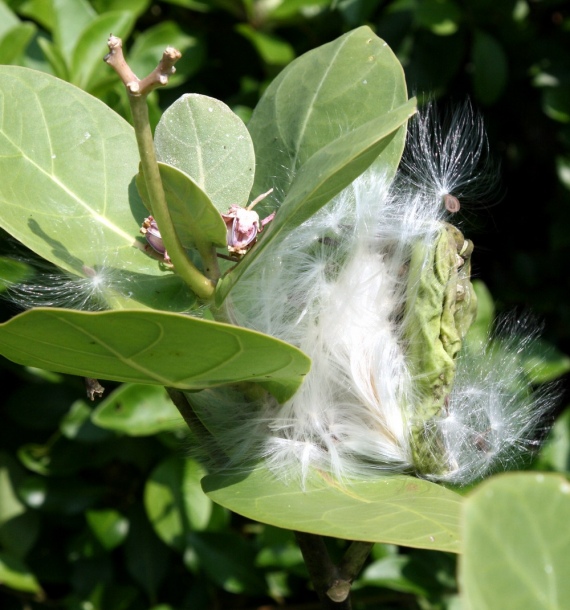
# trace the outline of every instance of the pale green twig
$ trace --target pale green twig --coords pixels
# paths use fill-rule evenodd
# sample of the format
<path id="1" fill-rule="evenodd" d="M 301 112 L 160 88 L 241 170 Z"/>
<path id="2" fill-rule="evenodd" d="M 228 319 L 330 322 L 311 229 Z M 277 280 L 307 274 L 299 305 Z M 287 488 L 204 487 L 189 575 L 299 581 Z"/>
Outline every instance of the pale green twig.
<path id="1" fill-rule="evenodd" d="M 176 232 L 169 213 L 156 157 L 148 113 L 146 97 L 150 91 L 167 83 L 169 77 L 174 71 L 174 64 L 180 57 L 180 52 L 170 47 L 166 49 L 157 67 L 148 76 L 141 80 L 133 73 L 124 58 L 121 39 L 111 35 L 108 42 L 109 52 L 104 59 L 117 73 L 125 85 L 132 113 L 135 132 L 152 215 L 159 226 L 162 239 L 177 273 L 193 291 L 201 299 L 210 299 L 214 292 L 214 283 L 202 274 L 188 258 Z"/>

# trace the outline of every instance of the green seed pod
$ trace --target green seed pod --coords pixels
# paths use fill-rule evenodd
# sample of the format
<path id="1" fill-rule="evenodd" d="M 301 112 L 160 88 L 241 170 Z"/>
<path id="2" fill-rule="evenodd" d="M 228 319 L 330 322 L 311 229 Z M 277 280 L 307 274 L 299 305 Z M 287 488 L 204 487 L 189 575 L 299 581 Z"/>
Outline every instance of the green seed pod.
<path id="1" fill-rule="evenodd" d="M 420 473 L 441 474 L 453 465 L 447 464 L 442 440 L 438 432 L 437 421 L 446 415 L 446 410 L 455 375 L 456 365 L 455 361 L 467 332 L 475 318 L 477 305 L 476 298 L 470 279 L 470 256 L 473 249 L 472 243 L 466 240 L 458 229 L 447 223 L 442 223 L 441 229 L 433 242 L 419 242 L 413 247 L 409 265 L 404 333 L 407 344 L 407 356 L 413 377 L 415 393 L 408 414 L 412 436 L 412 449 L 415 466 Z"/>

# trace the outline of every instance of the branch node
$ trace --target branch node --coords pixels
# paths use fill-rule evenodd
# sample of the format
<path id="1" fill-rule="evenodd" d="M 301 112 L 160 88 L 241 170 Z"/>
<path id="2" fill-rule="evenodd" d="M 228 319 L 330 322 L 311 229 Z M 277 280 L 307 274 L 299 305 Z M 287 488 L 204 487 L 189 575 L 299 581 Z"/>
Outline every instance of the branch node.
<path id="1" fill-rule="evenodd" d="M 104 57 L 104 61 L 112 67 L 117 73 L 128 91 L 129 95 L 137 97 L 146 95 L 159 86 L 164 86 L 168 84 L 169 78 L 176 71 L 174 65 L 181 57 L 181 53 L 173 47 L 166 48 L 160 61 L 157 66 L 149 75 L 142 79 L 137 77 L 128 65 L 124 57 L 122 46 L 122 40 L 115 36 L 111 35 L 108 40 L 109 53 Z"/>
<path id="2" fill-rule="evenodd" d="M 336 603 L 340 603 L 345 601 L 348 597 L 350 593 L 351 587 L 351 583 L 348 581 L 340 579 L 335 579 L 329 588 L 326 592 L 327 597 L 332 601 Z"/>

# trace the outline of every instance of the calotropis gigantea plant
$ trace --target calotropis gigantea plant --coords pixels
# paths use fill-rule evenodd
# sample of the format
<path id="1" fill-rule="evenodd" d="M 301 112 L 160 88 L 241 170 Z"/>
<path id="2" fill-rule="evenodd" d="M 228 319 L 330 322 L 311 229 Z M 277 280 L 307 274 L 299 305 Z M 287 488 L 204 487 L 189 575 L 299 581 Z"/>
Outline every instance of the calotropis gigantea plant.
<path id="1" fill-rule="evenodd" d="M 202 484 L 210 498 L 249 517 L 296 530 L 322 603 L 338 608 L 347 603 L 349 585 L 374 540 L 449 551 L 459 550 L 458 515 L 462 497 L 433 481 L 465 484 L 506 463 L 516 450 L 532 445 L 536 427 L 550 402 L 544 394 L 533 394 L 516 355 L 526 340 L 505 327 L 495 340 L 467 341 L 467 332 L 476 316 L 476 296 L 470 280 L 471 244 L 450 221 L 485 161 L 486 143 L 480 122 L 468 106 L 441 127 L 432 111 L 414 118 L 415 100 L 408 100 L 401 66 L 387 45 L 364 26 L 293 61 L 270 85 L 247 126 L 221 102 L 195 93 L 183 96 L 165 111 L 152 139 L 145 96 L 167 80 L 179 55 L 169 48 L 155 71 L 140 81 L 123 60 L 120 40 L 111 36 L 107 58 L 127 87 L 135 129 L 93 97 L 48 75 L 17 67 L 1 67 L 0 191 L 2 228 L 39 257 L 39 273 L 10 289 L 14 299 L 32 308 L 0 326 L 1 354 L 16 362 L 85 377 L 166 386 L 213 470 Z M 339 567 L 324 560 L 322 534 L 356 541 Z M 401 163 L 409 120 L 411 124 L 406 152 Z"/>

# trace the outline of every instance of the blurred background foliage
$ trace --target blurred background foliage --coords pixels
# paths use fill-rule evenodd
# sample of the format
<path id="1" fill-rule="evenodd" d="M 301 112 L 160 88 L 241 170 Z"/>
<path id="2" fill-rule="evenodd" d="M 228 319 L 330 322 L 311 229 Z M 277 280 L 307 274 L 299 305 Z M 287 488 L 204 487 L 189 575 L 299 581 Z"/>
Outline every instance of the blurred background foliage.
<path id="1" fill-rule="evenodd" d="M 185 54 L 170 85 L 150 98 L 153 120 L 183 92 L 198 92 L 226 101 L 245 121 L 270 80 L 293 58 L 357 26 L 367 24 L 393 48 L 403 64 L 411 93 L 437 99 L 443 107 L 469 97 L 484 116 L 500 186 L 485 201 L 463 201 L 461 223 L 476 245 L 475 274 L 488 285 L 498 311 L 528 309 L 544 321 L 550 378 L 568 373 L 570 345 L 570 280 L 566 269 L 570 252 L 570 5 L 556 0 L 172 0 L 0 0 L 0 63 L 22 65 L 52 73 L 87 90 L 127 117 L 127 100 L 112 71 L 101 61 L 109 32 L 123 37 L 132 67 L 140 77 L 152 69 L 166 44 L 174 45 Z M 0 433 L 0 608 L 7 610 L 51 607 L 65 610 L 214 609 L 291 607 L 317 608 L 293 534 L 250 522 L 213 505 L 200 491 L 201 466 L 183 458 L 191 441 L 161 388 L 113 387 L 95 408 L 85 400 L 81 380 L 25 368 L 3 361 L 0 374 L 3 390 Z M 455 556 L 376 544 L 370 563 L 355 584 L 355 608 L 457 609 Z M 534 467 L 564 472 L 570 468 L 570 420 L 567 412 L 561 416 Z M 3 320 L 17 312 L 6 302 L 2 307 Z M 333 554 L 341 551 L 342 543 L 330 541 Z"/>

